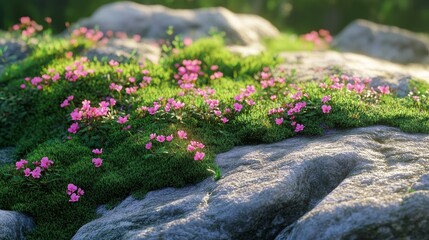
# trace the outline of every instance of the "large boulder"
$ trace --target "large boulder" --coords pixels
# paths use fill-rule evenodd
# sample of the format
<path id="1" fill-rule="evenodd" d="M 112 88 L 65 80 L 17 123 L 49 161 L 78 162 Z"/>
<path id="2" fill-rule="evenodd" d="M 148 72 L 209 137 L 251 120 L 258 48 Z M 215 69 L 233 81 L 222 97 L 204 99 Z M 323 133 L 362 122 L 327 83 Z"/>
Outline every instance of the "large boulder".
<path id="1" fill-rule="evenodd" d="M 163 39 L 167 38 L 166 31 L 170 25 L 174 28 L 174 33 L 195 39 L 205 36 L 209 36 L 210 32 L 215 29 L 219 32 L 226 32 L 226 39 L 229 44 L 237 44 L 246 45 L 258 42 L 264 37 L 272 37 L 278 35 L 279 31 L 271 24 L 263 18 L 253 15 L 239 15 L 221 7 L 190 10 L 178 10 L 172 9 L 159 5 L 142 5 L 137 3 L 125 1 L 107 4 L 96 10 L 90 18 L 81 20 L 74 26 L 97 27 L 103 31 L 111 30 L 117 32 L 124 32 L 130 35 L 139 34 L 144 38 Z"/>
<path id="2" fill-rule="evenodd" d="M 356 20 L 351 23 L 337 36 L 335 38 L 333 46 L 342 51 L 348 51 L 360 53 L 387 60 L 400 63 L 429 63 L 429 40 L 424 37 L 406 30 L 396 27 L 377 24 L 366 20 Z"/>
<path id="3" fill-rule="evenodd" d="M 16 240 L 25 239 L 24 234 L 32 230 L 35 226 L 34 221 L 29 217 L 23 214 L 11 211 L 0 210 L 0 239 L 5 240 Z"/>
<path id="4" fill-rule="evenodd" d="M 279 56 L 286 61 L 281 65 L 286 71 L 296 70 L 296 76 L 299 80 L 304 81 L 308 80 L 315 81 L 320 81 L 328 75 L 334 74 L 341 72 L 350 76 L 367 77 L 372 78 L 371 86 L 388 85 L 400 96 L 404 96 L 408 94 L 411 89 L 409 89 L 409 83 L 411 79 L 416 79 L 429 81 L 429 65 L 415 64 L 404 65 L 369 57 L 364 55 L 353 53 L 344 53 L 332 51 L 318 51 L 310 52 L 288 52 L 280 53 Z"/>
<path id="5" fill-rule="evenodd" d="M 224 176 L 218 181 L 208 179 L 198 184 L 178 189 L 170 188 L 149 192 L 144 199 L 139 200 L 129 197 L 112 210 L 100 209 L 101 217 L 83 226 L 72 239 L 269 239 L 360 239 L 364 238 L 379 239 L 398 239 L 408 235 L 412 239 L 427 239 L 429 215 L 429 191 L 427 183 L 427 175 L 429 171 L 429 135 L 417 134 L 406 134 L 394 128 L 377 126 L 345 131 L 331 131 L 321 137 L 296 137 L 275 144 L 238 147 L 226 153 L 219 154 L 216 160 Z"/>

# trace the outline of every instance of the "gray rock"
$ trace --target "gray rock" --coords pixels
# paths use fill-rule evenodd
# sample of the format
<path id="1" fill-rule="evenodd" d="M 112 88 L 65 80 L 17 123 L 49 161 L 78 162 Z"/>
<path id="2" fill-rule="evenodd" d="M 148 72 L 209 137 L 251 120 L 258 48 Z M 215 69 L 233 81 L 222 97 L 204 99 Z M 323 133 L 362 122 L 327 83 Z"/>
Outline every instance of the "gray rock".
<path id="1" fill-rule="evenodd" d="M 131 39 L 111 39 L 105 44 L 100 44 L 87 50 L 83 55 L 87 56 L 90 59 L 96 58 L 99 60 L 104 60 L 108 61 L 112 59 L 120 62 L 124 62 L 131 58 L 133 58 L 139 61 L 147 59 L 153 62 L 158 62 L 159 58 L 161 54 L 161 50 L 158 44 L 154 41 L 146 40 L 142 40 L 141 42 L 137 42 Z"/>
<path id="2" fill-rule="evenodd" d="M 103 31 L 108 31 L 108 30 L 125 32 L 130 35 L 139 34 L 144 38 L 163 39 L 167 38 L 166 31 L 169 26 L 173 26 L 175 34 L 178 34 L 195 39 L 205 36 L 208 36 L 213 29 L 217 31 L 226 33 L 227 42 L 231 44 L 240 44 L 245 45 L 259 42 L 261 38 L 277 36 L 279 32 L 272 24 L 258 16 L 250 15 L 237 15 L 222 7 L 191 10 L 178 10 L 170 9 L 160 5 L 143 5 L 131 2 L 117 2 L 104 5 L 94 12 L 94 14 L 89 18 L 81 20 L 74 26 L 84 26 L 92 28 L 96 26 Z"/>
<path id="3" fill-rule="evenodd" d="M 15 150 L 15 148 L 11 147 L 7 147 L 5 148 L 0 148 L 0 165 L 7 163 L 9 163 L 13 162 L 13 158 L 12 156 Z"/>
<path id="4" fill-rule="evenodd" d="M 32 230 L 35 226 L 34 221 L 29 217 L 23 214 L 11 211 L 0 210 L 0 239 L 5 240 L 14 240 L 25 239 L 24 233 Z"/>
<path id="5" fill-rule="evenodd" d="M 372 79 L 371 86 L 388 85 L 397 91 L 397 95 L 404 96 L 410 92 L 409 83 L 410 79 L 417 79 L 429 81 L 429 65 L 415 64 L 403 65 L 354 53 L 344 53 L 333 51 L 314 51 L 312 52 L 283 52 L 278 55 L 286 61 L 281 66 L 288 71 L 295 69 L 297 74 L 296 76 L 300 81 L 311 80 L 319 81 L 323 79 L 328 75 L 338 73 L 338 70 L 350 76 L 367 77 Z"/>
<path id="6" fill-rule="evenodd" d="M 198 184 L 178 189 L 170 188 L 149 192 L 142 201 L 129 197 L 112 210 L 99 211 L 103 215 L 79 229 L 73 239 L 270 239 L 354 239 L 368 236 L 374 239 L 398 238 L 408 235 L 415 239 L 425 239 L 428 235 L 429 207 L 429 191 L 416 189 L 409 191 L 411 186 L 429 171 L 429 136 L 421 134 L 406 134 L 394 128 L 377 126 L 345 131 L 332 131 L 321 137 L 297 137 L 274 144 L 238 147 L 226 153 L 219 154 L 216 160 L 223 173 L 223 178 L 216 182 L 209 178 Z"/>
<path id="7" fill-rule="evenodd" d="M 0 38 L 0 73 L 1 73 L 6 65 L 21 60 L 25 58 L 29 55 L 30 51 L 30 48 L 23 41 L 15 39 L 9 38 Z"/>
<path id="8" fill-rule="evenodd" d="M 397 27 L 377 24 L 366 20 L 356 20 L 349 24 L 339 35 L 335 37 L 333 46 L 342 51 L 348 51 L 360 53 L 387 60 L 400 63 L 429 63 L 429 40 L 419 35 Z"/>

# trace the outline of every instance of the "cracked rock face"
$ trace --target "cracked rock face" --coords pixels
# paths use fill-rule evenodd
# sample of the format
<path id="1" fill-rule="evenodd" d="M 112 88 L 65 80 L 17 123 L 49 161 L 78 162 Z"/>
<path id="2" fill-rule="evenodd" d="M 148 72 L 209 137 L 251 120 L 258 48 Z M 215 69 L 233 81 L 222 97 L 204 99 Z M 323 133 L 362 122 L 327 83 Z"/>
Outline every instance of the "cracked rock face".
<path id="1" fill-rule="evenodd" d="M 381 60 L 363 55 L 352 53 L 343 53 L 332 51 L 323 51 L 315 52 L 304 51 L 302 52 L 284 52 L 279 55 L 286 62 L 281 66 L 289 71 L 295 68 L 297 78 L 304 81 L 309 80 L 314 80 L 319 81 L 325 78 L 325 76 L 337 73 L 339 69 L 344 73 L 350 76 L 367 77 L 372 78 L 371 86 L 389 85 L 396 90 L 399 96 L 405 96 L 410 92 L 409 83 L 410 79 L 417 79 L 429 81 L 429 66 L 420 64 L 404 65 Z"/>
<path id="2" fill-rule="evenodd" d="M 427 177 L 429 172 L 429 135 L 417 134 L 406 134 L 394 128 L 375 126 L 345 131 L 333 131 L 321 137 L 297 137 L 274 144 L 238 147 L 226 153 L 219 154 L 216 160 L 223 173 L 222 179 L 216 182 L 209 178 L 198 184 L 179 189 L 169 188 L 150 192 L 142 201 L 129 197 L 114 209 L 109 211 L 100 209 L 101 217 L 83 226 L 72 239 L 275 239 L 361 239 L 367 237 L 374 239 L 397 239 L 408 235 L 413 239 L 423 239 L 429 235 L 429 194 Z"/>
<path id="3" fill-rule="evenodd" d="M 12 240 L 25 239 L 24 233 L 32 230 L 35 226 L 34 221 L 29 217 L 23 214 L 15 212 L 9 211 L 0 210 L 0 239 L 5 240 Z"/>

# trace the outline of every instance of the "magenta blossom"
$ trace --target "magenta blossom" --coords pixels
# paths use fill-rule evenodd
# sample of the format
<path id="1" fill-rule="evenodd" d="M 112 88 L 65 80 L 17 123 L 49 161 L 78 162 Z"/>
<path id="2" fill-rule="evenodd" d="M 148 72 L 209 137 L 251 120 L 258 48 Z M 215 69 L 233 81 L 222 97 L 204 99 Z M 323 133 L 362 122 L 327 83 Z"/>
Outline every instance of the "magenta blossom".
<path id="1" fill-rule="evenodd" d="M 322 99 L 322 103 L 325 103 L 331 100 L 331 98 L 328 94 L 328 96 L 323 96 Z"/>
<path id="2" fill-rule="evenodd" d="M 28 164 L 28 161 L 24 159 L 19 160 L 21 161 L 16 162 L 16 170 L 18 170 L 25 167 L 26 164 Z"/>
<path id="3" fill-rule="evenodd" d="M 199 161 L 203 160 L 203 159 L 205 155 L 205 153 L 203 152 L 198 152 L 198 150 L 195 154 L 194 159 L 195 161 Z"/>
<path id="4" fill-rule="evenodd" d="M 163 142 L 165 141 L 165 136 L 164 135 L 160 135 L 156 137 L 156 139 L 157 141 L 162 143 Z"/>
<path id="5" fill-rule="evenodd" d="M 93 157 L 92 162 L 95 166 L 95 167 L 99 168 L 97 167 L 101 167 L 102 163 L 103 162 L 101 158 L 94 158 Z"/>
<path id="6" fill-rule="evenodd" d="M 97 155 L 101 155 L 103 150 L 102 148 L 100 149 L 93 149 L 92 152 L 93 153 Z"/>
<path id="7" fill-rule="evenodd" d="M 80 196 L 75 193 L 73 193 L 70 197 L 69 203 L 70 202 L 78 202 L 80 197 Z"/>
<path id="8" fill-rule="evenodd" d="M 325 113 L 326 114 L 330 112 L 331 108 L 331 106 L 327 105 L 322 105 L 321 110 L 322 108 L 323 113 Z"/>
<path id="9" fill-rule="evenodd" d="M 32 177 L 36 179 L 39 179 L 41 176 L 41 170 L 43 170 L 39 167 L 36 167 L 31 173 Z"/>
<path id="10" fill-rule="evenodd" d="M 75 133 L 79 130 L 79 126 L 77 122 L 76 122 L 72 124 L 71 125 L 68 129 L 68 132 L 75 134 L 77 134 Z"/>
<path id="11" fill-rule="evenodd" d="M 53 163 L 53 161 L 49 160 L 48 157 L 43 157 L 40 162 L 42 164 L 40 164 L 43 169 L 48 169 Z"/>
<path id="12" fill-rule="evenodd" d="M 67 187 L 67 194 L 70 195 L 77 190 L 77 186 L 71 183 L 69 183 Z"/>
<path id="13" fill-rule="evenodd" d="M 26 168 L 24 171 L 25 177 L 29 177 L 31 173 L 31 172 L 30 168 Z"/>
<path id="14" fill-rule="evenodd" d="M 180 129 L 177 133 L 179 138 L 182 139 L 187 139 L 187 133 L 185 131 L 181 130 Z"/>
<path id="15" fill-rule="evenodd" d="M 388 85 L 384 85 L 386 86 L 379 86 L 377 87 L 379 91 L 383 94 L 390 94 L 390 90 Z"/>
<path id="16" fill-rule="evenodd" d="M 243 106 L 242 105 L 238 103 L 234 103 L 233 105 L 234 109 L 236 112 L 240 112 L 241 111 Z"/>
<path id="17" fill-rule="evenodd" d="M 129 114 L 123 117 L 120 116 L 120 118 L 119 116 L 117 122 L 120 124 L 126 124 L 124 123 L 128 122 L 128 120 Z"/>
<path id="18" fill-rule="evenodd" d="M 173 140 L 173 135 L 172 134 L 168 136 L 167 135 L 166 139 L 169 143 L 170 142 Z"/>
<path id="19" fill-rule="evenodd" d="M 296 124 L 295 128 L 295 132 L 298 132 L 303 131 L 305 126 L 302 124 Z"/>
<path id="20" fill-rule="evenodd" d="M 283 123 L 284 119 L 282 118 L 277 118 L 276 117 L 275 122 L 277 125 L 281 125 Z"/>
<path id="21" fill-rule="evenodd" d="M 145 146 L 146 149 L 149 150 L 152 148 L 152 142 L 148 142 Z"/>

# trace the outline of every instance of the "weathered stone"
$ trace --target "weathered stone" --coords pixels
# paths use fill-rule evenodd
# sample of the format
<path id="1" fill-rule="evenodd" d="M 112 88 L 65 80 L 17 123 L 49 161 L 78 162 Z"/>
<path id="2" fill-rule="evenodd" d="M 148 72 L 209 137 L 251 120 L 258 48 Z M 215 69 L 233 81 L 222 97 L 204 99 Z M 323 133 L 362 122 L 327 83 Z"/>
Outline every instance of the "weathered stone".
<path id="1" fill-rule="evenodd" d="M 387 84 L 397 91 L 398 96 L 406 96 L 409 92 L 409 83 L 410 79 L 417 79 L 429 81 L 429 66 L 420 64 L 403 65 L 373 58 L 363 55 L 352 53 L 342 53 L 334 51 L 316 51 L 312 52 L 285 52 L 278 55 L 286 61 L 282 65 L 287 71 L 296 70 L 298 80 L 321 80 L 328 75 L 338 73 L 338 70 L 350 76 L 367 77 L 372 79 L 371 86 L 377 86 Z"/>
<path id="2" fill-rule="evenodd" d="M 216 182 L 209 178 L 198 184 L 178 189 L 170 188 L 149 192 L 144 199 L 139 200 L 129 197 L 112 210 L 100 211 L 101 217 L 83 226 L 72 239 L 254 239 L 355 239 L 369 236 L 373 239 L 397 239 L 407 235 L 414 239 L 425 239 L 428 235 L 429 207 L 429 191 L 416 188 L 410 191 L 412 185 L 420 181 L 422 176 L 429 173 L 429 136 L 421 134 L 406 134 L 394 128 L 378 126 L 345 131 L 331 131 L 320 137 L 297 137 L 274 144 L 238 147 L 226 153 L 219 154 L 216 160 L 223 173 L 223 178 Z"/>
<path id="3" fill-rule="evenodd" d="M 15 150 L 15 148 L 11 147 L 7 147 L 5 148 L 0 148 L 0 165 L 7 163 L 9 163 L 13 162 L 13 160 L 12 156 Z"/>
<path id="4" fill-rule="evenodd" d="M 32 230 L 35 226 L 34 221 L 29 217 L 23 214 L 15 212 L 9 211 L 0 210 L 0 239 L 5 240 L 14 240 L 25 239 L 24 233 Z"/>
<path id="5" fill-rule="evenodd" d="M 422 36 L 397 27 L 377 24 L 366 20 L 356 20 L 348 25 L 335 39 L 333 46 L 342 51 L 348 51 L 360 53 L 379 58 L 395 62 L 404 63 L 429 63 L 429 40 Z"/>
<path id="6" fill-rule="evenodd" d="M 120 62 L 124 62 L 131 58 L 137 59 L 139 61 L 145 60 L 149 60 L 153 62 L 158 62 L 161 52 L 159 45 L 154 41 L 144 40 L 140 42 L 135 41 L 131 39 L 111 39 L 105 44 L 100 44 L 88 50 L 83 54 L 92 60 L 94 57 L 100 60 L 104 60 L 108 61 L 112 59 Z"/>
<path id="7" fill-rule="evenodd" d="M 166 31 L 170 25 L 174 28 L 174 33 L 195 39 L 205 36 L 209 36 L 210 32 L 215 29 L 219 32 L 225 32 L 227 42 L 231 44 L 240 44 L 245 45 L 259 42 L 261 38 L 277 36 L 279 32 L 272 24 L 258 16 L 250 15 L 237 15 L 222 7 L 191 10 L 175 10 L 159 5 L 143 5 L 131 2 L 117 2 L 102 6 L 89 18 L 81 20 L 75 26 L 98 27 L 101 31 L 106 31 L 110 30 L 115 31 L 125 32 L 130 35 L 139 34 L 144 38 L 163 39 L 167 38 Z"/>
<path id="8" fill-rule="evenodd" d="M 9 38 L 0 38 L 0 73 L 1 73 L 6 65 L 23 59 L 29 55 L 30 51 L 29 47 L 23 42 L 23 41 L 15 39 Z"/>

